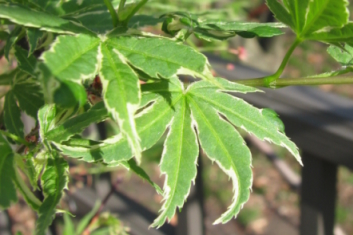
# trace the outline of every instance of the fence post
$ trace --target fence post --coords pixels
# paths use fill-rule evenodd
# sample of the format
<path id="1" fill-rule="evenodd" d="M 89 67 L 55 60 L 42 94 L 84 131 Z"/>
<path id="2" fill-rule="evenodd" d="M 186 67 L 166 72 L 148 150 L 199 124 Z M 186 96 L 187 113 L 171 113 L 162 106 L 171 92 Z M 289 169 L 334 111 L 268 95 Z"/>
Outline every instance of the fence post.
<path id="1" fill-rule="evenodd" d="M 304 152 L 302 155 L 303 157 L 303 162 L 304 166 L 302 170 L 301 204 L 300 235 L 333 235 L 335 215 L 336 186 L 337 176 L 337 165 Z"/>
<path id="2" fill-rule="evenodd" d="M 176 235 L 201 235 L 205 234 L 204 219 L 204 207 L 203 209 L 204 202 L 203 193 L 202 166 L 202 162 L 201 160 L 202 156 L 200 148 L 199 160 L 198 158 L 197 176 L 195 180 L 195 185 L 191 186 L 190 194 L 187 199 L 182 209 L 178 214 L 178 224 L 176 228 Z"/>

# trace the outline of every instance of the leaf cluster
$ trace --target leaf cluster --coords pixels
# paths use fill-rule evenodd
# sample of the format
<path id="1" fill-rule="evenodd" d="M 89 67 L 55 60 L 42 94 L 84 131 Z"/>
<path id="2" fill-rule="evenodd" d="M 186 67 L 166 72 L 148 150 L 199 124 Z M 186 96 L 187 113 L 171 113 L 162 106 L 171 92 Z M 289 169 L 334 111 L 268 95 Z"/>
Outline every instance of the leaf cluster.
<path id="1" fill-rule="evenodd" d="M 268 0 L 267 4 L 282 23 L 262 23 L 214 20 L 206 15 L 187 12 L 173 11 L 160 15 L 136 14 L 148 2 L 144 0 L 115 0 L 111 1 L 91 0 L 80 1 L 32 0 L 0 0 L 0 39 L 6 42 L 0 53 L 8 59 L 17 61 L 18 66 L 9 72 L 0 75 L 0 86 L 7 86 L 0 122 L 0 206 L 5 209 L 17 200 L 17 189 L 31 207 L 38 212 L 36 235 L 43 235 L 58 211 L 58 205 L 68 186 L 69 158 L 110 167 L 119 165 L 134 172 L 151 184 L 164 199 L 160 214 L 151 226 L 159 227 L 172 218 L 177 208 L 182 208 L 197 174 L 196 167 L 200 147 L 212 162 L 216 162 L 222 171 L 229 176 L 233 184 L 233 200 L 228 209 L 215 223 L 224 223 L 235 217 L 248 199 L 252 181 L 251 154 L 242 137 L 239 133 L 239 129 L 285 148 L 301 163 L 298 149 L 285 134 L 283 124 L 276 113 L 269 109 L 259 109 L 236 97 L 236 93 L 262 92 L 255 88 L 231 82 L 213 75 L 207 58 L 184 41 L 191 35 L 206 41 L 224 40 L 236 36 L 247 38 L 258 37 L 271 37 L 283 34 L 282 29 L 288 26 L 296 33 L 298 41 L 309 40 L 319 40 L 336 46 L 329 49 L 331 55 L 348 67 L 352 64 L 352 49 L 350 43 L 352 23 L 348 22 L 347 4 L 346 0 L 282 0 Z M 143 160 L 141 153 L 155 145 L 166 134 L 163 153 L 160 160 L 160 170 L 166 177 L 163 189 L 153 182 L 139 164 Z M 119 127 L 116 134 L 104 140 L 95 140 L 84 138 L 81 133 L 90 125 L 112 119 Z M 24 133 L 24 125 L 21 118 L 21 111 L 35 119 L 36 127 L 29 133 Z M 144 26 L 160 26 L 167 36 L 142 31 Z M 183 85 L 179 76 L 191 76 L 202 80 Z M 34 196 L 33 190 L 40 190 L 45 197 L 42 201 Z M 24 173 L 30 183 L 30 188 L 25 182 L 20 172 Z M 76 231 L 72 226 L 67 231 Z M 16 151 L 10 146 L 17 146 Z M 70 224 L 67 215 L 65 219 Z"/>

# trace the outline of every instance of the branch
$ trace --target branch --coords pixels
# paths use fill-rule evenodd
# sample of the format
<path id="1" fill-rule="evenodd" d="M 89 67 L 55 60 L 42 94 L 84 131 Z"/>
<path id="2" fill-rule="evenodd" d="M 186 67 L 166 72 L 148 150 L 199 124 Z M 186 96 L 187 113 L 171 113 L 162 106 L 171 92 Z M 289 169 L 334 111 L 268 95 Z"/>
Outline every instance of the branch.
<path id="1" fill-rule="evenodd" d="M 337 85 L 348 84 L 353 84 L 353 77 L 307 77 L 303 78 L 279 78 L 269 84 L 267 83 L 266 79 L 262 78 L 252 79 L 248 79 L 236 80 L 235 82 L 245 85 L 257 87 L 276 88 L 280 88 L 288 86 L 299 85 L 305 86 L 312 85 L 316 85 L 333 84 Z"/>

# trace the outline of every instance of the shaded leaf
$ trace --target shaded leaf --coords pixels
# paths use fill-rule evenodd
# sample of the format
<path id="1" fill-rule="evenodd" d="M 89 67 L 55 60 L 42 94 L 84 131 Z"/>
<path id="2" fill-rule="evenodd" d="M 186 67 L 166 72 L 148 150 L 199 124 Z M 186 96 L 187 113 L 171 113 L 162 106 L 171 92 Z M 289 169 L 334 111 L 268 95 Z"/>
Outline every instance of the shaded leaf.
<path id="1" fill-rule="evenodd" d="M 51 158 L 49 158 L 47 163 L 46 168 L 41 178 L 43 191 L 45 198 L 42 204 L 39 208 L 38 215 L 38 219 L 36 222 L 36 235 L 44 235 L 46 230 L 51 223 L 54 217 L 56 211 L 56 207 L 60 200 L 62 196 L 64 189 L 67 189 L 68 177 L 68 165 L 66 161 L 62 158 L 55 152 L 51 152 Z"/>
<path id="2" fill-rule="evenodd" d="M 15 95 L 19 103 L 20 108 L 27 113 L 27 114 L 36 119 L 37 117 L 38 110 L 44 105 L 44 100 L 42 90 L 38 83 L 32 80 L 28 79 L 27 80 L 16 83 L 13 88 L 14 95 Z"/>
<path id="3" fill-rule="evenodd" d="M 29 47 L 28 56 L 32 55 L 33 53 L 37 48 L 39 44 L 40 39 L 43 37 L 44 33 L 38 29 L 34 28 L 27 28 L 27 36 Z"/>
<path id="4" fill-rule="evenodd" d="M 3 209 L 10 207 L 11 203 L 11 202 L 15 202 L 17 201 L 17 197 L 16 190 L 13 180 L 15 177 L 15 173 L 14 156 L 13 156 L 11 147 L 2 135 L 0 135 L 0 196 L 1 194 L 0 201 L 0 208 Z"/>
<path id="5" fill-rule="evenodd" d="M 33 55 L 29 56 L 27 51 L 18 46 L 16 46 L 15 49 L 15 54 L 18 64 L 19 68 L 23 71 L 28 73 L 29 75 L 36 76 L 35 73 L 36 65 L 37 61 L 35 57 Z"/>
<path id="6" fill-rule="evenodd" d="M 4 120 L 6 129 L 11 133 L 19 137 L 24 138 L 24 134 L 23 130 L 24 126 L 22 121 L 21 118 L 21 111 L 19 107 L 17 106 L 17 102 L 15 98 L 15 95 L 13 91 L 9 91 L 6 95 L 5 97 L 4 112 Z"/>
<path id="7" fill-rule="evenodd" d="M 4 53 L 5 57 L 9 60 L 9 55 L 10 51 L 18 39 L 22 31 L 22 28 L 20 26 L 16 26 L 11 32 L 9 36 L 6 41 L 6 45 L 4 47 Z M 0 8 L 0 19 L 1 17 L 1 7 Z M 0 5 L 1 6 L 1 3 Z"/>
<path id="8" fill-rule="evenodd" d="M 14 69 L 6 73 L 0 75 L 0 85 L 11 85 L 15 77 L 19 70 L 17 67 L 16 69 Z"/>

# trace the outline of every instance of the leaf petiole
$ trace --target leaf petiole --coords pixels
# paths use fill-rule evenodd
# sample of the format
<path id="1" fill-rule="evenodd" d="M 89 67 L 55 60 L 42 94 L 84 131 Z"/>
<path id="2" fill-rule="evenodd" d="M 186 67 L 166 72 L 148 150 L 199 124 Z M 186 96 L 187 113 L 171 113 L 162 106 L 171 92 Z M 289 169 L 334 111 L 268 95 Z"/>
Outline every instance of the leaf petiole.
<path id="1" fill-rule="evenodd" d="M 287 52 L 280 66 L 277 71 L 273 74 L 269 76 L 262 78 L 260 79 L 263 79 L 266 87 L 271 87 L 271 83 L 273 83 L 280 77 L 284 70 L 292 54 L 295 49 L 302 41 L 301 39 L 297 38 L 291 46 Z"/>
<path id="2" fill-rule="evenodd" d="M 127 24 L 131 18 L 132 17 L 136 14 L 136 12 L 148 2 L 148 0 L 142 0 L 133 10 L 128 16 L 125 21 L 126 23 Z"/>
<path id="3" fill-rule="evenodd" d="M 110 0 L 104 0 L 104 2 L 108 9 L 112 18 L 114 28 L 115 26 L 116 28 L 119 22 L 118 16 Z M 124 2 L 125 4 L 125 0 L 123 0 L 119 3 L 121 4 L 121 2 Z M 119 9 L 120 11 L 120 7 L 119 5 Z"/>
<path id="4" fill-rule="evenodd" d="M 29 143 L 25 140 L 24 139 L 12 134 L 2 130 L 0 130 L 0 134 L 1 134 L 10 138 L 17 142 L 21 143 L 22 144 L 23 144 L 28 147 L 29 145 L 30 147 L 30 143 Z"/>

